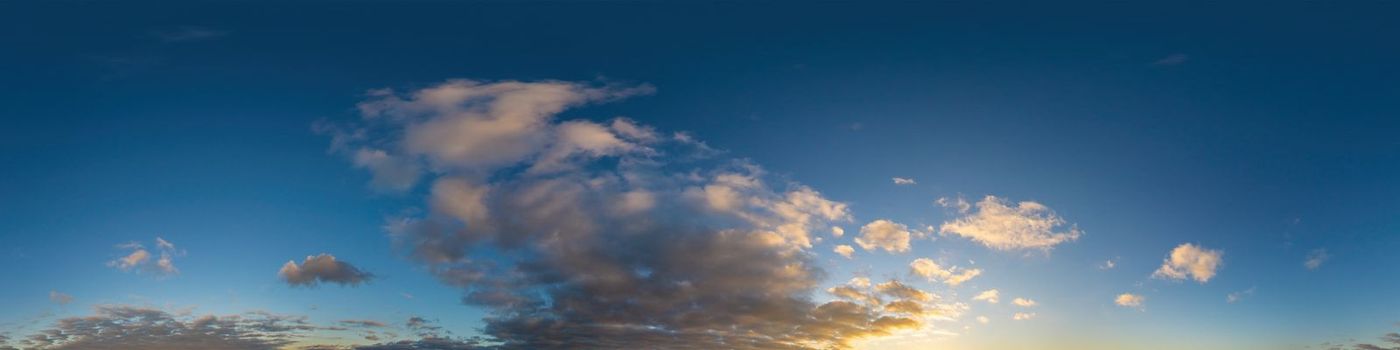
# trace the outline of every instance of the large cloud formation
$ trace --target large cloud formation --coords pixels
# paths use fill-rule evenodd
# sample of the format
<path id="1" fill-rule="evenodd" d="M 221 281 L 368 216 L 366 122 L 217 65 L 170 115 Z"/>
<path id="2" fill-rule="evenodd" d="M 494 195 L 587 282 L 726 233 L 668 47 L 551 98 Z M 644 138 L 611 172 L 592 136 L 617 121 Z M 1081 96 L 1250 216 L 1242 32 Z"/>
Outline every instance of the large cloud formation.
<path id="1" fill-rule="evenodd" d="M 814 233 L 851 220 L 845 204 L 828 200 L 812 188 L 789 182 L 776 187 L 760 167 L 746 162 L 708 158 L 708 148 L 685 133 L 667 135 L 622 117 L 604 121 L 556 119 L 567 109 L 652 92 L 649 86 L 595 85 L 553 81 L 532 82 L 455 80 L 408 93 L 380 89 L 359 105 L 363 120 L 349 125 L 320 125 L 333 135 L 332 148 L 351 157 L 368 152 L 372 161 L 355 161 L 389 188 L 413 189 L 420 180 L 427 182 L 427 213 L 393 220 L 388 227 L 397 245 L 448 284 L 464 289 L 464 303 L 492 308 L 484 331 L 504 348 L 719 348 L 742 349 L 845 348 L 851 341 L 919 325 L 908 306 L 873 305 L 842 300 L 818 304 L 809 298 L 824 274 L 813 262 Z"/>
<path id="2" fill-rule="evenodd" d="M 282 266 L 278 273 L 280 279 L 292 286 L 302 286 L 311 287 L 323 283 L 333 283 L 345 286 L 355 286 L 370 281 L 374 276 L 346 262 L 338 260 L 332 255 L 323 253 L 315 256 L 307 256 L 300 266 L 294 261 L 288 261 Z"/>
<path id="3" fill-rule="evenodd" d="M 945 198 L 939 199 L 938 204 L 955 209 L 960 217 L 943 223 L 940 228 L 941 233 L 959 235 L 973 240 L 990 248 L 1001 250 L 1034 249 L 1048 250 L 1059 244 L 1078 239 L 1082 233 L 1076 226 L 1069 224 L 1048 207 L 1037 202 L 1027 201 L 1013 204 L 994 196 L 989 195 L 976 203 L 975 207 L 961 198 L 952 200 Z"/>

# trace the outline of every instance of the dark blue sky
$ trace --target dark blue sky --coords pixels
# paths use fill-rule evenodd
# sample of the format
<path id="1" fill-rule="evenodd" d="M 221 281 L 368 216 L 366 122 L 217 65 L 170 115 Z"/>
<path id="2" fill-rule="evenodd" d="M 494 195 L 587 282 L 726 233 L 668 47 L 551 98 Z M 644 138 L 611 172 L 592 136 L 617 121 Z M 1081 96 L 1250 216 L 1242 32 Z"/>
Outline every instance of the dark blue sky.
<path id="1" fill-rule="evenodd" d="M 852 262 L 831 254 L 836 238 L 813 249 L 827 274 L 822 289 L 858 275 L 894 276 L 917 256 L 986 269 L 960 296 L 998 287 L 1009 305 L 1012 290 L 1038 299 L 1036 326 L 974 303 L 962 322 L 983 327 L 940 342 L 951 348 L 1026 348 L 1027 344 L 1087 348 L 1159 344 L 1218 349 L 1274 349 L 1380 335 L 1397 319 L 1400 175 L 1400 20 L 1400 4 L 1323 2 L 1267 4 L 933 4 L 628 2 L 196 3 L 10 2 L 0 5 L 0 118 L 0 275 L 9 276 L 0 295 L 0 329 L 16 339 L 44 325 L 17 326 L 32 318 L 86 315 L 95 304 L 195 305 L 214 314 L 263 309 L 321 319 L 431 317 L 465 335 L 479 332 L 484 308 L 460 305 L 461 290 L 439 282 L 394 245 L 383 230 L 387 219 L 424 209 L 425 185 L 399 195 L 373 191 L 369 174 L 329 147 L 331 136 L 313 131 L 313 123 L 357 120 L 356 106 L 375 88 L 412 92 L 452 79 L 542 81 L 654 86 L 656 93 L 565 110 L 557 119 L 605 121 L 620 115 L 665 132 L 685 131 L 729 156 L 761 165 L 780 183 L 799 182 L 852 207 L 847 240 L 872 219 L 889 219 L 920 228 L 953 219 L 934 199 L 995 197 L 1045 204 L 1085 233 L 1048 254 L 999 252 L 944 232 L 903 254 L 875 254 Z M 379 276 L 359 288 L 290 289 L 276 279 L 281 263 L 326 251 Z M 1223 269 L 1207 283 L 1164 281 L 1150 276 L 1172 248 L 1187 242 L 1225 252 Z M 119 271 L 106 264 L 128 252 L 113 245 L 136 241 L 153 248 L 157 236 L 178 245 L 179 276 L 158 278 Z M 1121 293 L 1147 296 L 1145 312 L 1115 307 L 1112 299 Z M 74 304 L 45 305 L 49 290 L 73 295 Z M 1307 269 L 1302 262 L 1318 250 L 1328 257 L 1320 268 Z M 916 186 L 894 186 L 890 177 L 916 178 Z M 1227 304 L 1226 295 L 1245 291 L 1251 299 Z M 978 314 L 995 318 L 987 327 L 973 321 Z M 1117 262 L 1111 271 L 1093 268 L 1107 259 Z M 1086 340 L 1096 333 L 1120 334 L 1097 342 Z"/>

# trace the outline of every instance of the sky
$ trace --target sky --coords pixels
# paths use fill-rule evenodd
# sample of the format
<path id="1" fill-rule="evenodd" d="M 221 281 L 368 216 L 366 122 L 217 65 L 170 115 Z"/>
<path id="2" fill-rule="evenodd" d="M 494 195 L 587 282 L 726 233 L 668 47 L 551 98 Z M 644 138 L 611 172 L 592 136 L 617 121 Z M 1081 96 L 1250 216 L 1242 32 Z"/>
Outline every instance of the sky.
<path id="1" fill-rule="evenodd" d="M 754 2 L 365 2 L 0 2 L 0 119 L 0 349 L 848 349 L 1400 349 L 1400 201 L 1400 86 L 1399 3 L 1295 2 L 1260 4 Z"/>

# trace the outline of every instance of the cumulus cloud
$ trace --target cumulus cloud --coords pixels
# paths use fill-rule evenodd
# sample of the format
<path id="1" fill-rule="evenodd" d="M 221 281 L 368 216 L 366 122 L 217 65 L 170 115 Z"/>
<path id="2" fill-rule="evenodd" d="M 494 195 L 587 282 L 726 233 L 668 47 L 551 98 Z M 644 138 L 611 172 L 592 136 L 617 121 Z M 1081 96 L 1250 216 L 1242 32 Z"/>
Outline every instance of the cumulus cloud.
<path id="1" fill-rule="evenodd" d="M 907 226 L 887 220 L 881 219 L 870 222 L 860 229 L 860 236 L 855 239 L 855 242 L 864 249 L 868 251 L 879 249 L 883 249 L 888 252 L 893 253 L 907 252 L 910 247 L 911 234 Z"/>
<path id="2" fill-rule="evenodd" d="M 1016 312 L 1018 313 L 1014 313 L 1012 319 L 1015 320 L 1019 321 L 1024 320 L 1029 320 L 1035 317 L 1037 313 L 1032 313 Z"/>
<path id="3" fill-rule="evenodd" d="M 918 183 L 913 179 L 911 178 L 906 178 L 894 177 L 892 182 L 896 185 L 913 185 Z"/>
<path id="4" fill-rule="evenodd" d="M 363 271 L 346 262 L 337 260 L 334 256 L 325 253 L 314 256 L 307 256 L 300 266 L 294 261 L 287 261 L 278 272 L 278 277 L 291 286 L 303 286 L 312 287 L 324 283 L 332 283 L 344 286 L 355 286 L 367 282 L 373 278 L 372 274 Z"/>
<path id="5" fill-rule="evenodd" d="M 1153 273 L 1153 277 L 1174 280 L 1181 280 L 1189 277 L 1200 283 L 1205 283 L 1213 278 L 1223 263 L 1221 251 L 1208 249 L 1189 243 L 1184 243 L 1173 249 L 1160 268 Z"/>
<path id="6" fill-rule="evenodd" d="M 910 269 L 915 274 L 931 281 L 936 280 L 940 280 L 950 286 L 957 286 L 981 274 L 981 269 L 962 269 L 956 266 L 953 266 L 946 269 L 930 259 L 924 258 L 919 258 L 910 263 Z"/>
<path id="7" fill-rule="evenodd" d="M 943 234 L 951 234 L 969 238 L 990 248 L 1001 250 L 1034 249 L 1048 250 L 1059 244 L 1078 239 L 1082 233 L 1076 226 L 1069 224 L 1048 207 L 1037 202 L 1027 201 L 1013 204 L 990 194 L 973 206 L 961 198 L 951 200 L 944 198 L 937 201 L 941 205 L 955 209 L 960 216 L 941 225 L 940 230 Z"/>
<path id="8" fill-rule="evenodd" d="M 852 246 L 848 245 L 838 245 L 832 250 L 837 254 L 842 256 L 848 259 L 850 259 L 855 250 Z"/>
<path id="9" fill-rule="evenodd" d="M 20 342 L 26 348 L 46 350 L 88 349 L 93 350 L 172 350 L 195 349 L 224 350 L 275 350 L 291 344 L 305 334 L 318 328 L 307 323 L 304 317 L 280 315 L 260 312 L 223 316 L 206 315 L 194 316 L 173 314 L 158 309 L 117 305 L 96 306 L 94 315 L 60 319 L 50 328 L 34 333 Z"/>
<path id="10" fill-rule="evenodd" d="M 49 296 L 50 301 L 57 304 L 64 305 L 68 304 L 72 302 L 74 298 L 70 295 L 62 293 L 55 291 L 50 291 Z"/>
<path id="11" fill-rule="evenodd" d="M 832 235 L 835 237 L 841 237 L 845 234 L 845 230 L 842 228 L 838 226 L 832 226 L 831 229 Z"/>
<path id="12" fill-rule="evenodd" d="M 1119 295 L 1115 299 L 1115 304 L 1125 307 L 1141 308 L 1146 298 L 1140 295 L 1133 294 L 1129 293 L 1124 293 Z"/>
<path id="13" fill-rule="evenodd" d="M 1316 270 L 1322 266 L 1330 257 L 1326 249 L 1321 248 L 1310 251 L 1304 261 L 1303 265 L 1309 270 Z"/>
<path id="14" fill-rule="evenodd" d="M 852 220 L 845 204 L 827 199 L 814 189 L 789 181 L 777 182 L 760 167 L 744 160 L 715 159 L 715 153 L 689 135 L 669 137 L 631 120 L 557 119 L 565 109 L 652 92 L 650 86 L 598 85 L 563 82 L 487 82 L 457 80 L 411 92 L 376 90 L 359 106 L 363 120 L 332 128 L 333 146 L 348 154 L 361 149 L 383 150 L 386 156 L 421 166 L 427 213 L 393 219 L 387 226 L 397 246 L 446 284 L 463 289 L 463 302 L 490 308 L 483 334 L 505 348 L 845 348 L 851 341 L 919 327 L 928 314 L 948 315 L 936 305 L 921 304 L 918 318 L 906 302 L 891 306 L 886 301 L 936 302 L 935 298 L 911 299 L 893 295 L 921 296 L 889 285 L 830 289 L 839 299 L 822 303 L 810 300 L 824 273 L 813 261 L 813 235 Z M 902 246 L 880 240 L 881 247 L 907 250 L 907 236 Z M 858 295 L 876 296 L 881 304 Z"/>
<path id="15" fill-rule="evenodd" d="M 108 262 L 107 265 L 122 271 L 149 274 L 158 277 L 166 277 L 178 274 L 179 270 L 173 262 L 176 257 L 185 255 L 183 251 L 177 249 L 174 244 L 157 236 L 155 253 L 153 253 L 143 245 L 137 242 L 132 242 L 118 245 L 117 248 L 127 250 L 126 255 Z"/>
<path id="16" fill-rule="evenodd" d="M 1033 300 L 1018 297 L 1013 299 L 1012 304 L 1022 307 L 1035 307 L 1038 303 Z"/>
<path id="17" fill-rule="evenodd" d="M 991 289 L 982 292 L 977 295 L 972 299 L 975 301 L 983 301 L 994 304 L 999 303 L 999 291 L 996 289 Z"/>

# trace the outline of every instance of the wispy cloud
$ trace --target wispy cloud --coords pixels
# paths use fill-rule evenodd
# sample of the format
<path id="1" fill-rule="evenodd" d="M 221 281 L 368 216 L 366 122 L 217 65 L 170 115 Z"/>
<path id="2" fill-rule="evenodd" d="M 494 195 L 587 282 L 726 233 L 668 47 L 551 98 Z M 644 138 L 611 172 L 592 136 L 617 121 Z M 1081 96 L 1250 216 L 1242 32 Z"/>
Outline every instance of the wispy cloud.
<path id="1" fill-rule="evenodd" d="M 1252 287 L 1245 290 L 1241 291 L 1232 292 L 1227 295 L 1227 303 L 1235 303 L 1250 297 L 1255 293 L 1257 287 Z"/>
<path id="2" fill-rule="evenodd" d="M 940 205 L 955 209 L 960 216 L 952 220 L 944 222 L 940 228 L 941 233 L 957 235 L 971 239 L 988 247 L 999 250 L 1036 249 L 1048 250 L 1059 244 L 1076 240 L 1083 234 L 1076 226 L 1068 223 L 1048 207 L 1037 202 L 1025 201 L 1014 204 L 994 196 L 985 197 L 974 206 L 959 198 L 952 200 L 943 198 L 938 201 Z"/>
<path id="3" fill-rule="evenodd" d="M 133 242 L 121 244 L 116 247 L 129 251 L 126 255 L 108 262 L 107 265 L 122 271 L 131 271 L 149 274 L 159 277 L 166 277 L 176 275 L 180 272 L 174 262 L 176 257 L 184 256 L 185 252 L 176 248 L 174 244 L 159 237 L 155 237 L 156 249 L 154 254 L 143 245 L 137 242 Z"/>
<path id="4" fill-rule="evenodd" d="M 1173 53 L 1157 60 L 1153 62 L 1153 65 L 1160 66 L 1172 66 L 1184 64 L 1188 61 L 1189 57 L 1188 55 L 1181 53 Z"/>
<path id="5" fill-rule="evenodd" d="M 1317 270 L 1331 257 L 1325 248 L 1319 248 L 1309 252 L 1305 258 L 1303 266 L 1309 270 Z"/>
<path id="6" fill-rule="evenodd" d="M 230 32 L 222 30 L 198 26 L 182 26 L 180 27 L 156 30 L 152 31 L 152 36 L 161 41 L 167 43 L 185 43 L 211 40 L 227 36 Z"/>
<path id="7" fill-rule="evenodd" d="M 909 178 L 893 177 L 893 183 L 896 185 L 914 185 L 918 183 L 914 180 L 915 179 Z"/>

